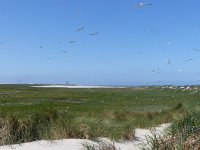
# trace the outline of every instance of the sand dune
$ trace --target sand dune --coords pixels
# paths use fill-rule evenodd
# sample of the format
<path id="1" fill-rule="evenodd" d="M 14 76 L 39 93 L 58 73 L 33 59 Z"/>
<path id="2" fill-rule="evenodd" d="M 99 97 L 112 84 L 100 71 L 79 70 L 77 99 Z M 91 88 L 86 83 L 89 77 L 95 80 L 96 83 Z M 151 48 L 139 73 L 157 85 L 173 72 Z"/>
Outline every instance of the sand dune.
<path id="1" fill-rule="evenodd" d="M 1 145 L 0 150 L 44 150 L 83 150 L 83 143 L 97 144 L 93 141 L 84 139 L 65 139 L 63 140 L 48 141 L 44 140 L 38 141 L 28 143 L 20 144 L 6 146 L 2 146 Z M 163 131 L 171 125 L 169 124 L 163 124 L 159 126 L 151 129 L 136 129 L 135 132 L 136 140 L 130 141 L 122 141 L 114 142 L 115 147 L 121 150 L 139 150 L 142 145 L 146 143 L 146 137 L 148 136 L 152 136 L 152 133 L 158 135 L 160 134 L 161 135 L 165 132 Z M 102 140 L 106 142 L 113 142 L 106 138 L 100 138 L 100 140 Z"/>

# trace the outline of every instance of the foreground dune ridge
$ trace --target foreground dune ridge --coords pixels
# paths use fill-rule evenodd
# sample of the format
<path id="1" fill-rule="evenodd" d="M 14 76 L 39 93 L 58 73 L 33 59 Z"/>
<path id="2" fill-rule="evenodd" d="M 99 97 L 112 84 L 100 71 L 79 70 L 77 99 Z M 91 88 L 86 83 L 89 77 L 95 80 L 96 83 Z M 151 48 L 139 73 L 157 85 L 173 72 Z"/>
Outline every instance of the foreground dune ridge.
<path id="1" fill-rule="evenodd" d="M 57 140 L 51 141 L 44 140 L 36 141 L 28 143 L 19 144 L 3 146 L 0 147 L 0 150 L 14 150 L 12 149 L 19 150 L 82 150 L 84 149 L 83 146 L 84 143 L 96 144 L 98 144 L 93 141 L 85 139 L 65 139 L 61 140 Z M 146 142 L 146 137 L 152 136 L 154 134 L 159 135 L 163 135 L 165 130 L 171 125 L 168 122 L 167 124 L 163 124 L 157 127 L 149 129 L 135 129 L 135 134 L 136 140 L 130 141 L 114 141 L 115 147 L 121 150 L 139 150 L 143 144 L 144 145 Z M 110 140 L 106 138 L 99 138 L 99 140 L 110 143 L 112 143 L 113 141 Z"/>

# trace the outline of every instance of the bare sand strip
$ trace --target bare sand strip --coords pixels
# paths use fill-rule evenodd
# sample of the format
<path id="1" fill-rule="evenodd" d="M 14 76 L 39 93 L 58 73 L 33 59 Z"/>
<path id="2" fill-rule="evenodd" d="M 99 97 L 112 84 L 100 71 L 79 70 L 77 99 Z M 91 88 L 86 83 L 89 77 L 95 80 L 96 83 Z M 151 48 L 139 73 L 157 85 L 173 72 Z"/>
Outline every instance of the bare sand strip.
<path id="1" fill-rule="evenodd" d="M 120 87 L 118 86 L 92 86 L 88 85 L 90 86 L 80 85 L 40 85 L 36 86 L 32 86 L 30 87 L 43 88 L 76 88 L 74 89 L 82 88 L 126 88 L 121 86 Z"/>
<path id="2" fill-rule="evenodd" d="M 93 141 L 84 139 L 65 139 L 63 140 L 48 141 L 44 140 L 38 141 L 28 143 L 20 144 L 6 146 L 2 146 L 1 145 L 0 150 L 44 150 L 83 150 L 83 143 L 97 144 Z M 159 126 L 151 129 L 136 129 L 135 132 L 136 140 L 130 141 L 122 141 L 114 142 L 115 147 L 121 150 L 139 150 L 141 147 L 143 143 L 144 145 L 147 141 L 146 142 L 146 137 L 152 137 L 154 133 L 155 134 L 158 135 L 162 135 L 164 134 L 164 130 L 168 128 L 171 125 L 169 124 L 163 124 Z M 108 139 L 104 138 L 100 138 L 100 140 L 107 142 L 113 142 Z"/>

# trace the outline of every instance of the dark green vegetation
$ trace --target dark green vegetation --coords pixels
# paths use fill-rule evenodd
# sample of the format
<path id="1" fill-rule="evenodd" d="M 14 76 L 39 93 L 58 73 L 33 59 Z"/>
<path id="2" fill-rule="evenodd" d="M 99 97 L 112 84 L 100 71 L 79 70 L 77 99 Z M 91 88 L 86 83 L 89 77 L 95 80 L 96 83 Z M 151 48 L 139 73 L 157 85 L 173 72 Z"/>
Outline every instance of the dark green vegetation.
<path id="1" fill-rule="evenodd" d="M 199 150 L 200 148 L 200 110 L 198 107 L 190 112 L 184 113 L 186 114 L 179 115 L 179 118 L 174 121 L 173 122 L 166 135 L 162 137 L 155 136 L 149 139 L 148 140 L 148 146 L 149 148 L 144 147 L 144 150 L 190 150 Z"/>
<path id="2" fill-rule="evenodd" d="M 176 116 L 185 113 L 189 110 L 199 105 L 200 101 L 200 87 L 171 87 L 167 86 L 161 87 L 145 87 L 105 89 L 78 89 L 56 88 L 34 88 L 29 85 L 0 85 L 0 113 L 1 117 L 0 122 L 0 130 L 1 144 L 19 143 L 24 142 L 43 139 L 81 138 L 86 138 L 93 139 L 97 137 L 108 137 L 114 139 L 130 139 L 134 138 L 134 134 L 133 129 L 138 127 L 142 128 L 146 127 L 155 126 L 163 123 L 172 122 Z"/>

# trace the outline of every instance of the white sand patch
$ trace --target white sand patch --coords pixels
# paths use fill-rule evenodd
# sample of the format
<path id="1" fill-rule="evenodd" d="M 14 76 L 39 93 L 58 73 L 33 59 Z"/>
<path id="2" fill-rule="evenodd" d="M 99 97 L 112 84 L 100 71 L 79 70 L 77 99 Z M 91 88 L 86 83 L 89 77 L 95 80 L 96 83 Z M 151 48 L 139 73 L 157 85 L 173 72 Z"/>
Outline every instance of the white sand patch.
<path id="1" fill-rule="evenodd" d="M 72 86 L 68 85 L 41 85 L 37 86 L 32 86 L 30 87 L 43 88 L 76 88 L 74 89 L 78 88 L 76 89 L 81 88 L 126 88 L 124 87 L 119 87 L 115 86 L 117 87 L 113 86 L 91 86 L 77 85 L 70 85 Z"/>
<path id="2" fill-rule="evenodd" d="M 38 141 L 28 143 L 5 146 L 1 146 L 0 149 L 1 150 L 45 150 L 83 150 L 83 143 L 87 143 L 96 144 L 95 142 L 89 140 L 83 139 L 65 139 L 63 140 L 48 141 L 44 140 Z M 151 129 L 136 129 L 135 132 L 136 140 L 130 141 L 128 141 L 114 142 L 115 147 L 121 150 L 138 150 L 141 148 L 142 144 L 145 144 L 146 142 L 146 137 L 148 136 L 152 136 L 153 134 L 160 135 L 161 135 L 165 132 L 163 131 L 171 125 L 169 124 L 163 124 L 159 126 Z M 101 140 L 112 143 L 113 142 L 106 138 L 100 138 L 100 140 Z"/>

